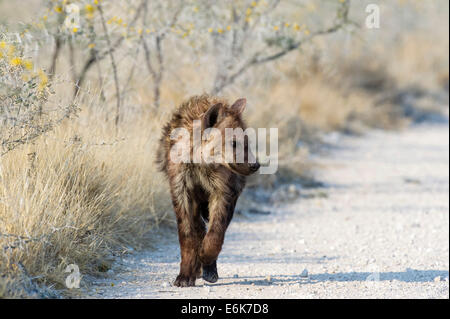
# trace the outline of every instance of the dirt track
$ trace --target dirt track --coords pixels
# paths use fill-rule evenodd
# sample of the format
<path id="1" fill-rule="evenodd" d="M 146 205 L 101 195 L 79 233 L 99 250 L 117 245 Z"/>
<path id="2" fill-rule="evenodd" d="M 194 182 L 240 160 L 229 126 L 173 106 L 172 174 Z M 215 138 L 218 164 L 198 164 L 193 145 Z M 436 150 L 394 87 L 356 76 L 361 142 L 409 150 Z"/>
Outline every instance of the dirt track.
<path id="1" fill-rule="evenodd" d="M 88 297 L 101 298 L 402 298 L 449 298 L 449 124 L 428 124 L 413 127 L 401 133 L 375 131 L 362 138 L 339 136 L 334 148 L 326 155 L 317 159 L 323 166 L 318 173 L 318 179 L 325 182 L 326 187 L 302 190 L 299 199 L 272 209 L 270 215 L 241 216 L 233 220 L 227 234 L 223 251 L 218 261 L 219 281 L 214 284 L 207 284 L 199 279 L 195 288 L 179 288 L 170 286 L 178 272 L 179 250 L 176 236 L 160 237 L 157 249 L 129 255 L 115 264 L 109 278 L 96 281 L 96 285 L 89 290 Z"/>

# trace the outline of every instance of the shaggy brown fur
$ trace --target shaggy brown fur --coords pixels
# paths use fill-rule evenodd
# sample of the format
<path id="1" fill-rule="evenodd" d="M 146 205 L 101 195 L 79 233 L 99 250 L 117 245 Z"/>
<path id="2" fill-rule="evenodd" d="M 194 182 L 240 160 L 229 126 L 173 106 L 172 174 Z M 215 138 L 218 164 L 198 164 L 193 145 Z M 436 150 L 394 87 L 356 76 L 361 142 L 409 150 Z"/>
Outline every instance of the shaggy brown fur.
<path id="1" fill-rule="evenodd" d="M 169 181 L 172 200 L 177 220 L 181 257 L 180 272 L 174 283 L 175 286 L 194 286 L 196 278 L 202 273 L 204 279 L 210 282 L 214 282 L 218 280 L 216 262 L 224 241 L 225 232 L 232 218 L 236 203 L 245 185 L 245 177 L 257 171 L 259 163 L 250 164 L 248 159 L 253 157 L 246 142 L 245 147 L 245 163 L 218 163 L 214 164 L 198 163 L 174 163 L 170 158 L 170 149 L 177 141 L 169 138 L 173 129 L 182 127 L 190 131 L 191 141 L 191 157 L 193 153 L 192 144 L 193 120 L 202 120 L 202 132 L 207 128 L 214 127 L 220 130 L 225 141 L 224 132 L 225 128 L 241 128 L 245 130 L 245 124 L 242 119 L 241 114 L 245 106 L 245 99 L 238 100 L 231 106 L 224 100 L 205 95 L 193 97 L 181 105 L 174 113 L 170 121 L 164 126 L 156 160 L 160 166 L 161 171 L 165 172 Z M 208 222 L 208 232 L 204 223 Z"/>

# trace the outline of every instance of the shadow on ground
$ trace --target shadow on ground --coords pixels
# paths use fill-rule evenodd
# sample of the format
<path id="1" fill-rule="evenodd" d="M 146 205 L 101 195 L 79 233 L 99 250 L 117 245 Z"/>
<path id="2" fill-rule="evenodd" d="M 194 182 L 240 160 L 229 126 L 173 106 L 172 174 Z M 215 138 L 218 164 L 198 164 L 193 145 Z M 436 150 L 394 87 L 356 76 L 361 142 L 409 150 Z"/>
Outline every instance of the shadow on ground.
<path id="1" fill-rule="evenodd" d="M 307 277 L 302 277 L 299 275 L 292 276 L 284 275 L 276 275 L 270 278 L 269 281 L 267 277 L 259 276 L 255 276 L 241 277 L 238 279 L 230 277 L 222 277 L 222 279 L 237 279 L 233 281 L 225 283 L 218 283 L 214 286 L 243 285 L 261 285 L 265 286 L 270 285 L 293 284 L 302 284 L 328 282 L 348 282 L 377 281 L 381 282 L 386 281 L 398 281 L 412 283 L 434 282 L 436 277 L 440 277 L 442 281 L 448 280 L 449 272 L 445 270 L 424 270 L 408 269 L 403 272 L 381 272 L 377 273 L 365 272 L 331 273 L 313 274 Z"/>

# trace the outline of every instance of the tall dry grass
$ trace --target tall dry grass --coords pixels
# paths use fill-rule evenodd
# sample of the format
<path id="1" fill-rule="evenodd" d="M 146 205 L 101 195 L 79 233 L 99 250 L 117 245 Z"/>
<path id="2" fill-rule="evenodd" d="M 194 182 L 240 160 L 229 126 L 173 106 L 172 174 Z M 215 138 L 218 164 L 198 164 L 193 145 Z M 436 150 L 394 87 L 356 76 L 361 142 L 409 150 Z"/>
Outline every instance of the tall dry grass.
<path id="1" fill-rule="evenodd" d="M 108 270 L 108 262 L 113 252 L 126 251 L 128 247 L 141 247 L 145 244 L 144 235 L 161 222 L 169 211 L 170 203 L 163 179 L 156 170 L 154 164 L 155 131 L 159 129 L 160 123 L 153 118 L 144 117 L 123 128 L 120 140 L 110 134 L 115 129 L 107 127 L 91 113 L 83 123 L 67 122 L 34 143 L 6 155 L 2 160 L 0 168 L 0 214 L 2 222 L 0 226 L 1 239 L 0 268 L 2 275 L 32 274 L 40 283 L 56 285 L 59 289 L 64 287 L 65 269 L 68 264 L 77 264 L 82 274 L 96 274 Z"/>

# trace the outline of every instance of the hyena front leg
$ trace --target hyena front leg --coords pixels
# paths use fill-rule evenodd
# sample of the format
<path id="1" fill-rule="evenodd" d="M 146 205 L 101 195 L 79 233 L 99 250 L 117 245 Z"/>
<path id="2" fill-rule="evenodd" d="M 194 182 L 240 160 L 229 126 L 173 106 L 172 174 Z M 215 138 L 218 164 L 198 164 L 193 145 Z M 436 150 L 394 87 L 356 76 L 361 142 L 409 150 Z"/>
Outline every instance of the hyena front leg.
<path id="1" fill-rule="evenodd" d="M 202 216 L 203 210 L 205 206 L 204 203 L 200 202 L 196 208 L 197 210 L 195 211 L 194 220 L 194 231 L 195 231 L 198 242 L 196 253 L 197 257 L 198 258 L 201 246 L 201 244 L 206 234 L 206 227 L 205 222 Z M 198 261 L 200 265 L 196 274 L 197 279 L 198 278 L 202 275 L 203 271 L 203 269 L 201 269 L 201 263 L 199 259 L 198 260 Z M 206 204 L 206 210 L 207 208 L 207 202 Z"/>
<path id="2" fill-rule="evenodd" d="M 217 271 L 217 265 L 215 260 L 212 264 L 208 265 L 203 264 L 202 267 L 202 272 L 201 277 L 206 281 L 213 283 L 217 282 L 217 281 L 219 277 Z M 203 201 L 199 206 L 200 211 L 200 215 L 207 220 L 210 218 L 209 213 L 208 201 Z M 203 228 L 202 240 L 204 239 L 206 232 L 205 233 L 205 228 Z"/>
<path id="3" fill-rule="evenodd" d="M 191 203 L 191 211 L 181 206 L 174 202 L 174 206 L 177 217 L 178 234 L 180 246 L 181 257 L 180 272 L 173 285 L 180 287 L 184 287 L 195 286 L 195 281 L 197 276 L 200 272 L 200 268 L 201 264 L 198 257 L 198 253 L 202 238 L 200 230 L 200 226 L 198 223 L 199 216 L 193 212 L 196 212 L 195 203 Z"/>
<path id="4" fill-rule="evenodd" d="M 209 225 L 207 233 L 203 240 L 200 250 L 199 257 L 205 271 L 205 267 L 207 271 L 217 275 L 216 261 L 221 250 L 225 236 L 225 232 L 229 223 L 230 217 L 229 218 L 230 209 L 234 209 L 233 201 L 227 201 L 225 196 L 216 195 L 211 197 L 209 204 Z"/>
<path id="5" fill-rule="evenodd" d="M 219 278 L 217 268 L 217 262 L 215 259 L 214 262 L 212 264 L 208 265 L 202 265 L 202 278 L 206 281 L 212 283 L 213 283 L 217 282 L 218 278 Z"/>

